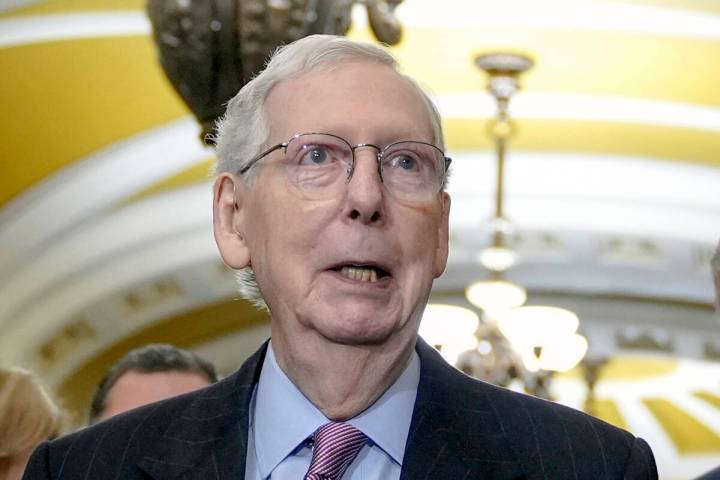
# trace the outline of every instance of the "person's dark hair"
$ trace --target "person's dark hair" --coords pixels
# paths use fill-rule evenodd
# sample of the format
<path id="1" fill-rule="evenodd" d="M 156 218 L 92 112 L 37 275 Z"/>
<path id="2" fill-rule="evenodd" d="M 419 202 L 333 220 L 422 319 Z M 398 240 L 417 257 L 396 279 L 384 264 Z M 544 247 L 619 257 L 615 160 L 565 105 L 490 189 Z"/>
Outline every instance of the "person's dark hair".
<path id="1" fill-rule="evenodd" d="M 89 424 L 95 423 L 106 407 L 106 401 L 108 393 L 122 375 L 130 371 L 145 373 L 150 373 L 174 371 L 199 373 L 207 377 L 211 383 L 217 382 L 218 378 L 215 368 L 211 363 L 192 352 L 167 344 L 151 344 L 130 351 L 115 364 L 111 368 L 100 382 L 91 402 L 89 417 Z"/>

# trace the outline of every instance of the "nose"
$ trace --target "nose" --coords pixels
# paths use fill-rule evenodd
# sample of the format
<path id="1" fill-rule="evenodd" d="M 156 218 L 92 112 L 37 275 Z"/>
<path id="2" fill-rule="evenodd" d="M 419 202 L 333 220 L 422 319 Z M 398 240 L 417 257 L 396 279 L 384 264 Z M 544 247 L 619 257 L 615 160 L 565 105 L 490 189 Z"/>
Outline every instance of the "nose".
<path id="1" fill-rule="evenodd" d="M 362 148 L 355 151 L 355 165 L 347 187 L 347 217 L 354 221 L 359 221 L 364 224 L 375 224 L 381 222 L 384 218 L 384 199 L 383 188 L 378 166 L 377 154 L 373 148 Z"/>

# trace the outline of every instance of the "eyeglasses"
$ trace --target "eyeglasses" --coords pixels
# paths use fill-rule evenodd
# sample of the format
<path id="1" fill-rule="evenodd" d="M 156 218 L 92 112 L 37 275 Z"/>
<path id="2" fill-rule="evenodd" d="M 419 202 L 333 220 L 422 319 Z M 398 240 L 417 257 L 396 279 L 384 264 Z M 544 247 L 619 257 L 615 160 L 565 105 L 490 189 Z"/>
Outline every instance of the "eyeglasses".
<path id="1" fill-rule="evenodd" d="M 429 143 L 418 141 L 402 141 L 393 143 L 383 148 L 367 143 L 352 145 L 340 136 L 324 133 L 296 134 L 286 142 L 275 145 L 252 159 L 239 173 L 244 174 L 262 159 L 276 150 L 283 149 L 284 156 L 279 163 L 293 186 L 297 188 L 304 197 L 312 199 L 332 198 L 340 195 L 354 173 L 356 159 L 355 150 L 367 147 L 377 150 L 376 158 L 379 177 L 389 192 L 400 200 L 415 201 L 430 200 L 441 191 L 445 181 L 446 173 L 451 161 L 439 148 Z"/>

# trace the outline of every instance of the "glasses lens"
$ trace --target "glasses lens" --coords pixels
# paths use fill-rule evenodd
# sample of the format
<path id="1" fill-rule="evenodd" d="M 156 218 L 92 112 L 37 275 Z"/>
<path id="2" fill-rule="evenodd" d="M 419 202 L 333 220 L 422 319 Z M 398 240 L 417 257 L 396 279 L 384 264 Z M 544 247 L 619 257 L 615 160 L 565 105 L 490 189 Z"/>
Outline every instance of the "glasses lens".
<path id="1" fill-rule="evenodd" d="M 288 145 L 286 153 L 286 166 L 288 176 L 294 186 L 300 190 L 303 195 L 312 198 L 325 198 L 335 195 L 337 190 L 342 188 L 352 161 L 352 151 L 349 145 L 341 139 L 328 134 L 303 134 L 294 138 Z"/>
<path id="2" fill-rule="evenodd" d="M 440 191 L 444 174 L 444 155 L 440 150 L 432 145 L 421 142 L 408 141 L 392 144 L 383 152 L 381 168 L 383 180 L 391 191 L 400 197 L 413 200 L 431 198 Z"/>

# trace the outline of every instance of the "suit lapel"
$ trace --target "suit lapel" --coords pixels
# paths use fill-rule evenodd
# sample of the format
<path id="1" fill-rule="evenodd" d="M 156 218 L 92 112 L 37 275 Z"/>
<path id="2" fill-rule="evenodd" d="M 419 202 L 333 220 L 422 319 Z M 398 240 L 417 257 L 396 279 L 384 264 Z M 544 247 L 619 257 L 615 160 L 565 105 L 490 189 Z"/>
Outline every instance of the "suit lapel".
<path id="1" fill-rule="evenodd" d="M 511 449 L 501 423 L 487 397 L 490 387 L 480 383 L 468 388 L 469 379 L 446 363 L 433 348 L 420 339 L 416 348 L 421 360 L 421 376 L 402 467 L 401 480 L 518 480 L 526 478 Z M 238 372 L 206 389 L 196 397 L 181 416 L 173 421 L 165 432 L 159 446 L 148 452 L 138 463 L 139 468 L 156 480 L 244 478 L 250 401 L 254 387 L 257 383 L 268 343 L 246 361 Z"/>
<path id="2" fill-rule="evenodd" d="M 446 363 L 434 349 L 419 338 L 417 348 L 421 361 L 421 376 L 402 468 L 401 480 L 449 479 L 458 480 L 507 480 L 526 478 L 509 447 L 501 424 L 485 395 L 484 384 L 475 384 L 473 388 L 468 388 L 469 379 Z"/>
<path id="3" fill-rule="evenodd" d="M 249 419 L 249 407 L 254 387 L 257 383 L 267 347 L 266 342 L 235 374 L 203 390 L 180 416 L 174 419 L 165 432 L 156 451 L 150 451 L 138 463 L 138 467 L 156 480 L 177 480 L 194 478 L 213 479 L 242 479 L 245 475 L 245 464 Z"/>

